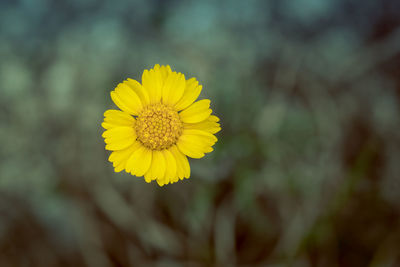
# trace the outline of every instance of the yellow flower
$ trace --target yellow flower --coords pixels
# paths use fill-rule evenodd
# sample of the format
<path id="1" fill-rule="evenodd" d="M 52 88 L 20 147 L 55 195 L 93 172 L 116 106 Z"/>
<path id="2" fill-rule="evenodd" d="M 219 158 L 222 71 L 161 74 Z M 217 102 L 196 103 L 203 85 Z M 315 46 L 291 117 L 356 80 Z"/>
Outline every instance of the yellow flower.
<path id="1" fill-rule="evenodd" d="M 116 172 L 125 171 L 139 177 L 144 175 L 145 181 L 149 183 L 155 179 L 160 186 L 190 177 L 190 167 L 187 157 L 196 158 L 201 158 L 207 153 L 214 151 L 212 147 L 218 139 L 213 135 L 220 131 L 219 118 L 211 114 L 210 100 L 206 99 L 195 102 L 203 88 L 194 77 L 187 80 L 182 73 L 173 72 L 169 66 L 160 66 L 156 64 L 152 70 L 144 70 L 142 77 L 142 84 L 132 79 L 128 79 L 118 85 L 111 93 L 112 101 L 122 110 L 107 110 L 104 114 L 104 121 L 101 126 L 107 130 L 103 134 L 107 150 L 113 151 L 109 157 L 109 161 L 113 163 Z"/>

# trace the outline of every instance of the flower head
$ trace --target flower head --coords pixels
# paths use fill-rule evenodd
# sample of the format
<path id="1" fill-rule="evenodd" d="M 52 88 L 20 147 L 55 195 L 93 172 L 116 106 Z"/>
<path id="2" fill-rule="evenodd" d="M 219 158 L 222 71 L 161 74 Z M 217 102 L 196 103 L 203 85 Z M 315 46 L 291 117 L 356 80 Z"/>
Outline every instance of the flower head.
<path id="1" fill-rule="evenodd" d="M 186 80 L 182 73 L 173 72 L 169 66 L 160 66 L 156 64 L 152 70 L 144 70 L 142 77 L 142 84 L 132 79 L 128 79 L 117 86 L 111 93 L 111 99 L 121 110 L 107 110 L 104 114 L 104 121 L 101 126 L 106 130 L 103 135 L 106 145 L 106 149 L 112 151 L 108 161 L 113 163 L 116 172 L 125 171 L 139 177 L 144 176 L 146 182 L 156 181 L 160 186 L 190 177 L 190 167 L 187 157 L 196 158 L 201 158 L 207 153 L 214 151 L 212 147 L 218 139 L 213 135 L 220 131 L 219 118 L 211 114 L 210 103 L 207 99 L 196 101 L 201 91 L 202 87 L 195 78 Z"/>

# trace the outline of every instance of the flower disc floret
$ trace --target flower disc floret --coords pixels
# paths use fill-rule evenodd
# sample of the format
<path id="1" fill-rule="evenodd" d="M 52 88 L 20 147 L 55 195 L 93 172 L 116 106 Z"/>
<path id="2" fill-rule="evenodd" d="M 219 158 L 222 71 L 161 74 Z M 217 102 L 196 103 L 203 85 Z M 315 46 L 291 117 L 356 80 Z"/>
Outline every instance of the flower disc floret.
<path id="1" fill-rule="evenodd" d="M 180 119 L 178 113 L 172 108 L 162 103 L 159 103 L 145 107 L 138 115 L 135 127 L 136 133 L 139 141 L 146 147 L 153 150 L 161 150 L 169 148 L 177 142 L 182 133 L 183 128 L 183 124 Z"/>

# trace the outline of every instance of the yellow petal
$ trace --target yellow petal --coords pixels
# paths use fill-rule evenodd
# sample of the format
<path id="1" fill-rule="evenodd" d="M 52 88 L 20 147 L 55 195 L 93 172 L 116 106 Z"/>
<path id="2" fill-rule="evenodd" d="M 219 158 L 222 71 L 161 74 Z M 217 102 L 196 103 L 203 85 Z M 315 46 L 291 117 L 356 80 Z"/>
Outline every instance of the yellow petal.
<path id="1" fill-rule="evenodd" d="M 130 156 L 137 148 L 136 144 L 135 146 L 136 142 L 135 143 L 127 148 L 122 150 L 112 152 L 109 157 L 108 160 L 113 163 L 117 163 L 116 164 L 122 161 L 127 160 Z"/>
<path id="2" fill-rule="evenodd" d="M 105 119 L 104 117 L 104 122 L 102 123 L 102 127 L 106 129 L 109 129 L 122 126 L 127 126 L 134 127 L 135 121 L 135 119 L 129 114 L 125 112 L 118 110 L 108 110 L 104 113 Z"/>
<path id="3" fill-rule="evenodd" d="M 116 127 L 112 129 L 106 130 L 102 135 L 102 137 L 108 139 L 106 138 L 115 139 L 117 140 L 122 139 L 129 138 L 136 135 L 134 128 L 125 126 L 121 126 L 123 127 Z"/>
<path id="4" fill-rule="evenodd" d="M 181 155 L 182 162 L 181 163 L 183 167 L 184 171 L 184 178 L 189 178 L 190 176 L 191 171 L 188 159 L 186 156 L 187 155 L 182 154 L 179 150 L 179 152 Z"/>
<path id="5" fill-rule="evenodd" d="M 108 123 L 104 122 L 100 125 L 105 129 L 109 129 L 121 126 L 119 125 Z"/>
<path id="6" fill-rule="evenodd" d="M 106 145 L 105 149 L 108 150 L 115 151 L 124 149 L 130 146 L 131 145 L 135 142 L 135 138 L 128 138 L 126 139 L 120 140 L 111 142 L 106 144 Z"/>
<path id="7" fill-rule="evenodd" d="M 176 176 L 178 179 L 182 179 L 184 176 L 184 170 L 182 164 L 181 164 L 179 156 L 181 156 L 177 153 L 181 153 L 179 154 L 183 155 L 176 147 L 176 145 L 173 145 L 173 146 L 169 148 L 170 153 L 171 152 L 175 159 L 176 163 Z"/>
<path id="8" fill-rule="evenodd" d="M 214 145 L 217 140 L 215 136 L 209 133 L 203 131 L 190 129 L 185 129 L 179 139 L 177 145 L 180 151 L 184 154 L 190 157 L 195 158 L 200 158 L 204 156 L 204 153 L 208 153 L 213 150 L 211 146 Z"/>
<path id="9" fill-rule="evenodd" d="M 183 95 L 180 100 L 176 103 L 175 107 L 178 111 L 182 110 L 186 108 L 190 105 L 197 99 L 200 94 L 202 89 L 202 85 L 198 85 L 198 81 L 194 78 L 190 79 L 186 81 L 185 89 Z"/>
<path id="10" fill-rule="evenodd" d="M 125 169 L 127 161 L 131 155 L 138 147 L 139 142 L 133 142 L 135 143 L 125 149 L 117 151 L 113 151 L 110 155 L 108 159 L 111 163 L 112 162 L 116 172 L 119 172 Z"/>
<path id="11" fill-rule="evenodd" d="M 150 103 L 156 103 L 160 102 L 162 94 L 163 79 L 162 74 L 160 70 L 160 66 L 158 64 L 153 68 L 155 69 L 148 70 L 144 70 L 142 77 L 142 84 L 143 86 L 148 92 L 150 100 Z"/>
<path id="12" fill-rule="evenodd" d="M 207 145 L 211 144 L 212 145 L 216 143 L 218 139 L 217 138 L 216 136 L 208 132 L 202 130 L 196 129 L 184 129 L 182 133 L 182 136 L 188 135 L 193 136 L 197 136 L 202 139 L 202 143 L 206 144 Z"/>
<path id="13" fill-rule="evenodd" d="M 137 115 L 140 110 L 141 110 L 143 106 L 141 101 L 137 94 L 127 85 L 123 83 L 120 83 L 116 88 L 115 90 L 111 92 L 111 97 L 115 104 L 122 110 L 128 113 L 133 115 Z"/>
<path id="14" fill-rule="evenodd" d="M 126 169 L 126 171 L 132 173 L 130 174 L 135 175 L 139 177 L 144 175 L 148 170 L 150 166 L 152 158 L 152 151 L 151 151 L 142 145 L 130 156 L 130 157 L 127 162 Z"/>
<path id="15" fill-rule="evenodd" d="M 113 110 L 111 109 L 104 112 L 104 117 L 107 118 L 120 118 L 128 121 L 133 119 L 133 117 L 127 113 L 119 110 Z"/>
<path id="16" fill-rule="evenodd" d="M 161 66 L 160 69 L 161 74 L 163 82 L 167 79 L 167 78 L 172 72 L 172 71 L 169 65 L 165 65 L 167 66 Z M 157 63 L 156 67 L 158 65 Z"/>
<path id="17" fill-rule="evenodd" d="M 210 100 L 206 99 L 202 100 L 201 100 L 194 103 L 186 109 L 180 112 L 179 114 L 182 121 L 186 123 L 195 123 L 200 122 L 208 118 L 212 112 L 211 108 L 210 110 L 209 108 L 210 104 Z"/>
<path id="18" fill-rule="evenodd" d="M 159 178 L 155 181 L 157 181 L 158 185 L 162 187 L 163 186 L 165 185 L 164 179 L 162 177 L 161 179 Z"/>
<path id="19" fill-rule="evenodd" d="M 165 149 L 166 150 L 162 150 L 162 152 L 164 156 L 166 164 L 166 168 L 164 178 L 164 183 L 167 184 L 171 181 L 175 180 L 175 179 L 177 176 L 177 166 L 175 158 L 171 152 L 169 150 Z"/>
<path id="20" fill-rule="evenodd" d="M 126 163 L 124 164 L 125 163 L 121 163 L 115 166 L 114 167 L 114 171 L 117 173 L 122 171 L 123 170 L 124 170 Z"/>
<path id="21" fill-rule="evenodd" d="M 181 73 L 172 72 L 167 78 L 165 81 L 162 91 L 162 100 L 164 104 L 171 105 L 171 106 L 175 104 L 182 96 L 185 88 L 185 76 Z"/>
<path id="22" fill-rule="evenodd" d="M 221 129 L 220 125 L 216 120 L 218 121 L 219 120 L 216 116 L 212 115 L 205 120 L 201 122 L 197 123 L 184 123 L 184 128 L 187 129 L 196 129 L 201 130 L 214 134 L 220 131 Z"/>
<path id="23" fill-rule="evenodd" d="M 123 82 L 126 84 L 137 94 L 141 101 L 143 105 L 144 106 L 149 104 L 150 102 L 148 93 L 139 82 L 133 79 L 129 78 Z"/>
<path id="24" fill-rule="evenodd" d="M 124 149 L 131 145 L 136 139 L 136 134 L 133 128 L 131 127 L 116 127 L 105 131 L 102 136 L 105 138 L 106 148 L 108 150 L 119 150 Z"/>
<path id="25" fill-rule="evenodd" d="M 175 144 L 174 146 L 173 146 L 169 149 L 175 158 L 177 167 L 177 178 L 181 179 L 190 177 L 190 166 L 187 157 L 179 151 Z"/>
<path id="26" fill-rule="evenodd" d="M 151 180 L 159 179 L 163 179 L 165 174 L 166 164 L 165 159 L 162 152 L 160 151 L 154 150 L 152 153 L 152 161 L 149 170 L 146 172 L 145 177 L 146 181 Z"/>
<path id="27" fill-rule="evenodd" d="M 208 118 L 210 121 L 216 122 L 219 122 L 220 120 L 217 116 L 213 115 L 209 115 L 211 116 Z"/>
<path id="28" fill-rule="evenodd" d="M 155 179 L 152 172 L 151 165 L 150 163 L 150 167 L 149 170 L 145 173 L 144 177 L 146 182 L 149 183 L 151 183 L 152 180 L 156 180 Z M 153 158 L 152 159 L 153 161 Z"/>
<path id="29" fill-rule="evenodd" d="M 184 139 L 180 139 L 177 143 L 177 145 L 180 151 L 184 154 L 192 158 L 201 158 L 205 156 L 204 152 L 201 152 L 205 149 L 202 147 L 194 146 L 193 147 L 192 142 L 189 141 Z"/>

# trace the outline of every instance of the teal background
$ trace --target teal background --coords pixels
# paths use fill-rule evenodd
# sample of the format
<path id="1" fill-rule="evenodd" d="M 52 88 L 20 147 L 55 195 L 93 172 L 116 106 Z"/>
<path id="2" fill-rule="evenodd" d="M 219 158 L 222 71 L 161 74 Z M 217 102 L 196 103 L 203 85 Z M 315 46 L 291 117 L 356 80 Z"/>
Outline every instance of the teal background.
<path id="1" fill-rule="evenodd" d="M 324 266 L 400 266 L 400 2 L 396 0 L 366 1 L 327 0 L 171 1 L 69 1 L 31 0 L 18 1 L 4 0 L 0 5 L 0 266 Z M 115 108 L 108 94 L 121 81 L 129 77 L 140 81 L 142 71 L 157 64 L 167 64 L 188 77 L 196 77 L 204 87 L 200 98 L 210 98 L 213 112 L 221 118 L 222 127 L 214 152 L 199 160 L 190 160 L 192 174 L 191 179 L 161 188 L 125 173 L 114 173 L 101 137 L 101 123 L 105 109 Z"/>

